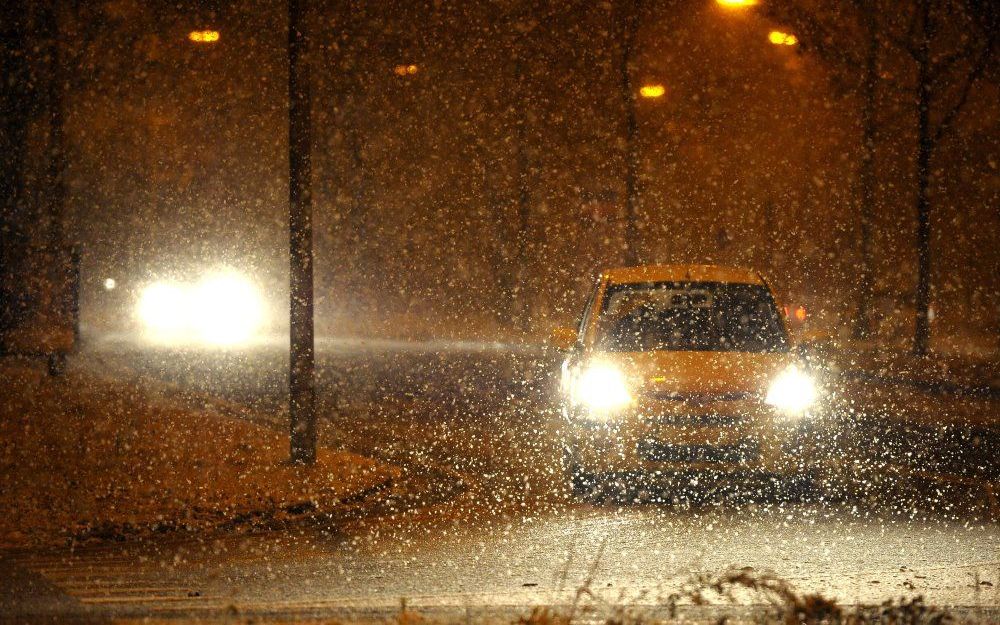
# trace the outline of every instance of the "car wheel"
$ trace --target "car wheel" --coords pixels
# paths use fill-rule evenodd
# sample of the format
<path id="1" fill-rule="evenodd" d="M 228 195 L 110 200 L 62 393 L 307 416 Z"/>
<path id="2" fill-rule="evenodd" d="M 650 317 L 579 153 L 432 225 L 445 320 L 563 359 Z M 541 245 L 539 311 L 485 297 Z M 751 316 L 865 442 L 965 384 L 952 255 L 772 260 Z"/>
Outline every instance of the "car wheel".
<path id="1" fill-rule="evenodd" d="M 590 499 L 594 497 L 597 485 L 597 480 L 595 476 L 583 471 L 578 467 L 570 468 L 569 477 L 569 481 L 573 494 L 579 497 Z"/>
<path id="2" fill-rule="evenodd" d="M 571 451 L 567 449 L 564 452 L 563 465 L 568 485 L 573 496 L 588 501 L 592 501 L 596 498 L 598 481 L 595 475 L 586 471 L 573 459 L 573 455 Z"/>
<path id="3" fill-rule="evenodd" d="M 66 353 L 62 352 L 53 352 L 48 355 L 47 360 L 47 367 L 49 375 L 55 377 L 60 376 L 65 372 L 67 357 Z"/>

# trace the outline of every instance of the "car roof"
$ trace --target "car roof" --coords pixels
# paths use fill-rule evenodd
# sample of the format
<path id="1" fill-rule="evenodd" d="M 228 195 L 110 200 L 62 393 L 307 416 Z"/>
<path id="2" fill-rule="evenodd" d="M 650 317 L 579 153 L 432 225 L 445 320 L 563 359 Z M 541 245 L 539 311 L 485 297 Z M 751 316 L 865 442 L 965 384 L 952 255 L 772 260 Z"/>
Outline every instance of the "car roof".
<path id="1" fill-rule="evenodd" d="M 717 265 L 695 264 L 678 264 L 676 265 L 647 265 L 606 269 L 602 274 L 606 279 L 613 283 L 630 283 L 672 281 L 718 282 L 755 284 L 766 284 L 758 272 L 744 268 Z"/>

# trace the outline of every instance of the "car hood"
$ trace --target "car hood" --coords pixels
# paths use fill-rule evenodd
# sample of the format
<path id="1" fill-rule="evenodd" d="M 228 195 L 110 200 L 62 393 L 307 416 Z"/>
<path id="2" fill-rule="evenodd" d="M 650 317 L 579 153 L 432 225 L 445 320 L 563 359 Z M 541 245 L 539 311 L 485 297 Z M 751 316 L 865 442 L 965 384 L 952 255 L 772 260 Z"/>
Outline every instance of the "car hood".
<path id="1" fill-rule="evenodd" d="M 714 395 L 764 393 L 774 376 L 794 361 L 792 355 L 786 352 L 720 352 L 698 351 L 652 351 L 648 352 L 595 352 L 592 359 L 617 365 L 626 375 L 634 388 L 647 392 L 677 395 Z"/>

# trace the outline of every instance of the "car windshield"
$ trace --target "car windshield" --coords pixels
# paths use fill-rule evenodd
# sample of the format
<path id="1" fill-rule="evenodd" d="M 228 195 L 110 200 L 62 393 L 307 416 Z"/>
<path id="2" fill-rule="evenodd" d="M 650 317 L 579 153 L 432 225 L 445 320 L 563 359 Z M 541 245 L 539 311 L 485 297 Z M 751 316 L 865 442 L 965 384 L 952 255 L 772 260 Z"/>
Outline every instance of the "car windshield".
<path id="1" fill-rule="evenodd" d="M 764 352 L 787 351 L 788 337 L 779 317 L 775 303 L 768 289 L 762 285 L 709 282 L 656 282 L 652 283 L 610 285 L 606 293 L 599 320 L 599 345 L 605 350 L 622 352 L 668 350 L 681 351 L 723 351 Z"/>

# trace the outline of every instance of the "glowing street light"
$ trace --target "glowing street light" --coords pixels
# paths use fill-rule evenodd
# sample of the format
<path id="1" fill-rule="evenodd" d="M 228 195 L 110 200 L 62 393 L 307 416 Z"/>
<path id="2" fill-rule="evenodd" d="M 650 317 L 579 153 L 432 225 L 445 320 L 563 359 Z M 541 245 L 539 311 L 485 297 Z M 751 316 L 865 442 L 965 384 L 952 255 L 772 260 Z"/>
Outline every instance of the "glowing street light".
<path id="1" fill-rule="evenodd" d="M 798 40 L 794 34 L 786 33 L 778 30 L 774 30 L 769 33 L 768 38 L 772 44 L 777 45 L 793 46 L 797 44 Z"/>
<path id="2" fill-rule="evenodd" d="M 654 99 L 662 97 L 665 93 L 665 87 L 661 84 L 646 84 L 641 87 L 639 93 L 643 98 Z"/>
<path id="3" fill-rule="evenodd" d="M 219 41 L 220 37 L 219 31 L 213 30 L 196 30 L 191 32 L 187 35 L 189 40 L 196 43 L 215 43 Z"/>
<path id="4" fill-rule="evenodd" d="M 726 8 L 745 8 L 754 6 L 758 4 L 760 0 L 716 0 L 717 4 Z"/>
<path id="5" fill-rule="evenodd" d="M 419 70 L 419 67 L 415 64 L 403 64 L 399 65 L 396 65 L 393 70 L 394 74 L 398 76 L 403 77 L 416 74 Z"/>

